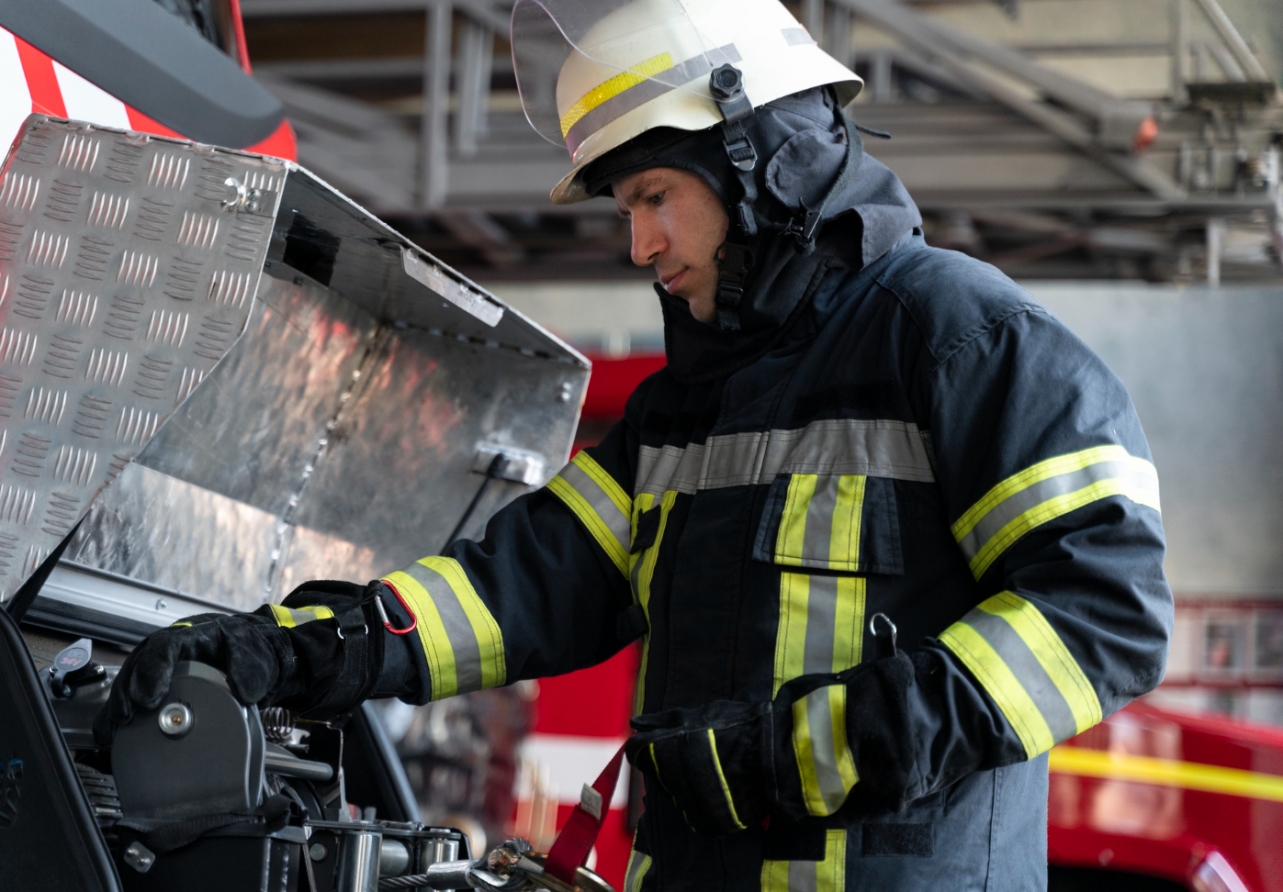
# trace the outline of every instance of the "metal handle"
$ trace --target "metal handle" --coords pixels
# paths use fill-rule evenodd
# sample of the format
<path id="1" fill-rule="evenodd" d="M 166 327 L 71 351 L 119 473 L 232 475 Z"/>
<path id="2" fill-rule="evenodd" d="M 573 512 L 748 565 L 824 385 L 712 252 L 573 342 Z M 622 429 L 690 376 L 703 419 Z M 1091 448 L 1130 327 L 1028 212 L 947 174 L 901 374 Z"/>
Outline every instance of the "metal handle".
<path id="1" fill-rule="evenodd" d="M 465 890 L 473 887 L 469 880 L 469 874 L 472 868 L 481 862 L 463 860 L 434 864 L 427 867 L 424 873 L 401 877 L 386 877 L 378 881 L 377 889 L 381 892 L 391 892 L 391 890 L 409 890 L 425 888 L 439 890 Z"/>

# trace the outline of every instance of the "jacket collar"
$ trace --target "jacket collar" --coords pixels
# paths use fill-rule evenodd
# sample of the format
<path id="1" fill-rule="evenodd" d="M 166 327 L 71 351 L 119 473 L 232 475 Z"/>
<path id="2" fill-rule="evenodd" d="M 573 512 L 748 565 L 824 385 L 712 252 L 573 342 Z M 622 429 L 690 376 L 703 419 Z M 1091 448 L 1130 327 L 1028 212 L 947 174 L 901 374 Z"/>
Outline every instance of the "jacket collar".
<path id="1" fill-rule="evenodd" d="M 657 286 L 665 323 L 665 345 L 670 373 L 682 384 L 695 384 L 723 377 L 754 362 L 783 339 L 809 303 L 828 270 L 859 269 L 878 260 L 921 225 L 921 215 L 902 183 L 890 169 L 867 154 L 846 190 L 834 196 L 814 253 L 801 255 L 793 238 L 779 233 L 764 233 L 754 245 L 757 261 L 745 288 L 742 330 L 728 333 L 693 319 L 685 302 L 671 297 Z"/>

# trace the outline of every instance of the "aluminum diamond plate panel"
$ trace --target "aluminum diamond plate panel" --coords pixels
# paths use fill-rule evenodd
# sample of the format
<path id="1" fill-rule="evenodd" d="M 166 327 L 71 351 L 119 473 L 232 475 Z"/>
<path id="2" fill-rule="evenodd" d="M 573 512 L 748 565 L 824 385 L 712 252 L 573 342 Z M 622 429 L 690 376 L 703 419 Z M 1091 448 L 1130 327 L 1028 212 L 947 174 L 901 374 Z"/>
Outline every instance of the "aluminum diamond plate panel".
<path id="1" fill-rule="evenodd" d="M 27 120 L 5 163 L 0 181 L 0 601 L 8 597 L 77 523 L 99 492 L 117 476 L 228 352 L 245 329 L 266 257 L 286 172 L 285 162 L 35 116 Z"/>

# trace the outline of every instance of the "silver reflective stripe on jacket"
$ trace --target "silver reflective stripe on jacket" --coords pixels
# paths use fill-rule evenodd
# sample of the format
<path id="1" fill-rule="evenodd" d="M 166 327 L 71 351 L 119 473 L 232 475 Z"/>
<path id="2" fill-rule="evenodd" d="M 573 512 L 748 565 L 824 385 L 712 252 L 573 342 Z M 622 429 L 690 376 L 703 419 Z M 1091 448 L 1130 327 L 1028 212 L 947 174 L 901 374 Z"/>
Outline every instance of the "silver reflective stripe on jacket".
<path id="1" fill-rule="evenodd" d="M 915 424 L 901 421 L 836 419 L 816 421 L 801 429 L 760 431 L 709 437 L 706 443 L 680 447 L 666 446 L 661 448 L 642 446 L 639 451 L 636 493 L 647 492 L 657 494 L 671 490 L 692 495 L 701 490 L 770 483 L 778 474 L 855 474 L 921 482 L 935 481 L 923 436 Z"/>

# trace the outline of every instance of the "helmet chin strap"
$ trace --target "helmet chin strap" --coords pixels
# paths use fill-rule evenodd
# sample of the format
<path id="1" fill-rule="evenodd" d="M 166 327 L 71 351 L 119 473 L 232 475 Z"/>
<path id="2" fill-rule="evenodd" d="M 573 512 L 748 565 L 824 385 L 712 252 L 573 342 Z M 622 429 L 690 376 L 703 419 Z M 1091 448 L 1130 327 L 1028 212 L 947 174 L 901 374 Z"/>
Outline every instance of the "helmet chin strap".
<path id="1" fill-rule="evenodd" d="M 741 188 L 739 200 L 731 210 L 732 223 L 727 237 L 716 253 L 719 275 L 715 297 L 716 320 L 719 330 L 728 332 L 741 331 L 741 308 L 747 279 L 756 261 L 749 243 L 760 231 L 754 206 L 757 199 L 757 188 L 754 173 L 759 157 L 743 122 L 755 112 L 744 90 L 742 72 L 729 62 L 714 70 L 710 76 L 710 92 L 723 117 L 721 128 L 724 148 L 735 170 Z M 846 155 L 838 176 L 814 211 L 802 203 L 802 210 L 781 227 L 776 224 L 768 224 L 795 239 L 800 254 L 807 255 L 814 251 L 816 238 L 830 199 L 845 188 L 853 178 L 863 152 L 856 149 L 860 139 L 853 124 L 843 115 L 848 134 Z"/>
<path id="2" fill-rule="evenodd" d="M 719 272 L 715 299 L 717 325 L 720 330 L 731 332 L 741 330 L 740 307 L 743 300 L 745 282 L 755 260 L 748 242 L 759 232 L 753 206 L 758 195 L 753 174 L 759 158 L 742 122 L 754 113 L 753 106 L 744 91 L 742 73 L 729 62 L 714 70 L 710 76 L 710 92 L 724 119 L 721 126 L 724 147 L 741 187 L 740 199 L 733 209 L 731 234 L 718 250 L 716 256 Z"/>

